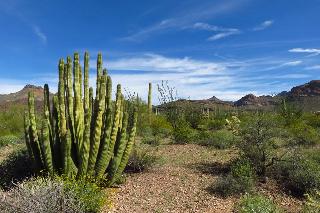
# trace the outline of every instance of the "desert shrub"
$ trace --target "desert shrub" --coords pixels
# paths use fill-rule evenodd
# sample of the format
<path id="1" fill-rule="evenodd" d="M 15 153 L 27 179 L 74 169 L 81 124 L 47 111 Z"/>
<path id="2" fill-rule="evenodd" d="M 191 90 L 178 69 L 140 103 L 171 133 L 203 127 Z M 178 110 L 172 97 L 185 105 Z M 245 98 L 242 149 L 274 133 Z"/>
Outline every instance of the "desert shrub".
<path id="1" fill-rule="evenodd" d="M 52 179 L 38 178 L 36 179 L 30 179 L 21 183 L 16 184 L 16 186 L 6 192 L 2 191 L 0 192 L 3 198 L 4 198 L 0 204 L 0 208 L 1 212 L 30 212 L 34 213 L 55 212 L 73 212 L 77 213 L 90 212 L 98 212 L 104 204 L 107 195 L 96 185 L 94 183 L 86 182 L 76 182 L 71 180 L 65 181 L 61 179 Z"/>
<path id="2" fill-rule="evenodd" d="M 255 182 L 255 177 L 254 170 L 251 164 L 247 159 L 241 158 L 237 159 L 232 163 L 231 168 L 231 172 L 225 177 L 223 177 L 219 179 L 217 184 L 214 188 L 214 191 L 223 196 L 224 197 L 236 194 L 238 194 L 251 191 L 254 186 Z"/>
<path id="3" fill-rule="evenodd" d="M 81 208 L 82 212 L 99 212 L 104 205 L 106 201 L 107 196 L 106 194 L 96 183 L 83 180 L 65 179 L 64 181 L 63 179 L 64 188 L 64 192 L 66 195 L 70 195 L 70 197 L 74 197 L 76 201 Z"/>
<path id="4" fill-rule="evenodd" d="M 14 135 L 6 135 L 4 136 L 0 136 L 0 147 L 12 144 L 15 144 L 21 141 L 22 140 L 18 137 Z"/>
<path id="5" fill-rule="evenodd" d="M 225 118 L 214 118 L 212 119 L 202 119 L 199 125 L 198 126 L 199 129 L 206 130 L 221 130 L 225 128 L 226 126 L 226 122 Z"/>
<path id="6" fill-rule="evenodd" d="M 173 130 L 174 143 L 180 144 L 184 144 L 192 142 L 196 135 L 196 131 L 190 127 L 190 125 L 187 121 L 183 119 L 179 119 L 176 126 Z"/>
<path id="7" fill-rule="evenodd" d="M 317 162 L 304 156 L 298 156 L 296 155 L 294 156 L 279 162 L 275 166 L 276 178 L 290 191 L 294 194 L 298 196 L 303 196 L 304 194 L 309 192 L 320 187 L 320 164 Z"/>
<path id="8" fill-rule="evenodd" d="M 27 177 L 30 177 L 33 173 L 33 165 L 29 157 L 26 149 L 24 148 L 20 148 L 8 156 L 5 160 L 1 162 L 0 167 L 0 187 L 5 188 L 12 186 L 12 182 L 15 181 L 13 182 L 21 181 Z"/>
<path id="9" fill-rule="evenodd" d="M 303 210 L 304 213 L 319 213 L 320 211 L 320 191 L 318 190 L 316 190 L 310 193 L 311 194 L 306 194 L 306 201 Z"/>
<path id="10" fill-rule="evenodd" d="M 320 141 L 320 136 L 317 130 L 311 126 L 306 124 L 303 122 L 299 122 L 292 125 L 288 128 L 289 130 L 289 131 L 292 135 L 293 141 L 292 139 L 293 144 L 298 145 L 314 145 L 319 143 Z"/>
<path id="11" fill-rule="evenodd" d="M 142 143 L 154 146 L 157 146 L 161 144 L 161 136 L 155 136 L 151 135 L 153 136 L 146 136 L 142 138 Z"/>
<path id="12" fill-rule="evenodd" d="M 9 135 L 16 135 L 21 136 L 23 132 L 24 127 L 23 124 L 24 124 L 23 120 L 24 110 L 25 106 L 19 105 L 15 106 L 13 106 L 7 109 L 3 110 L 0 111 L 0 136 Z"/>
<path id="13" fill-rule="evenodd" d="M 308 125 L 312 126 L 314 128 L 320 128 L 320 115 L 318 114 L 308 113 L 304 113 L 303 115 L 303 119 L 306 123 Z"/>
<path id="14" fill-rule="evenodd" d="M 152 134 L 155 136 L 160 136 L 158 135 L 166 136 L 170 135 L 173 129 L 171 125 L 166 119 L 164 116 L 153 116 L 151 122 L 150 126 L 152 130 Z"/>
<path id="15" fill-rule="evenodd" d="M 242 155 L 249 160 L 255 168 L 256 173 L 260 176 L 265 176 L 267 168 L 272 165 L 273 161 L 277 156 L 275 151 L 277 147 L 274 140 L 275 136 L 278 136 L 277 122 L 272 115 L 258 114 L 249 119 L 244 123 L 242 125 L 239 133 L 241 137 L 241 141 L 238 145 Z"/>
<path id="16" fill-rule="evenodd" d="M 149 169 L 150 168 L 157 162 L 158 159 L 159 158 L 152 154 L 152 153 L 148 147 L 141 144 L 136 144 L 133 149 L 129 158 L 128 164 L 127 165 L 126 170 L 130 172 L 141 172 Z"/>
<path id="17" fill-rule="evenodd" d="M 200 131 L 198 134 L 198 144 L 208 146 L 212 146 L 219 149 L 223 149 L 230 148 L 234 143 L 236 139 L 236 138 L 233 134 L 233 133 L 227 130 L 218 130 L 216 131 Z"/>
<path id="18" fill-rule="evenodd" d="M 255 195 L 245 194 L 240 200 L 238 203 L 235 208 L 236 212 L 243 213 L 278 213 L 283 212 L 280 208 L 275 205 L 272 200 L 264 196 L 260 195 Z"/>
<path id="19" fill-rule="evenodd" d="M 150 127 L 145 128 L 145 130 L 143 134 L 143 140 L 142 138 L 143 143 L 156 146 L 160 144 L 161 143 L 161 139 L 164 138 L 169 137 L 172 131 L 172 127 L 170 123 L 167 121 L 165 117 L 161 116 L 152 116 Z"/>

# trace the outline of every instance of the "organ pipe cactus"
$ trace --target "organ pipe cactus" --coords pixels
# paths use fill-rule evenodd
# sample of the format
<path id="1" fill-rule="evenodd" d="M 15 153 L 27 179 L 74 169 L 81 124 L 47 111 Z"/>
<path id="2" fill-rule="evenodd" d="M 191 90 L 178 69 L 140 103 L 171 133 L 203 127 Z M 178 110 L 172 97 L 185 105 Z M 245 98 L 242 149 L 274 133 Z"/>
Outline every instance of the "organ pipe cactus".
<path id="1" fill-rule="evenodd" d="M 25 133 L 26 143 L 30 157 L 34 162 L 38 170 L 44 170 L 51 175 L 64 175 L 68 176 L 75 175 L 79 178 L 89 177 L 99 178 L 103 178 L 109 186 L 113 185 L 122 173 L 128 161 L 129 156 L 133 146 L 136 131 L 137 117 L 137 112 L 133 109 L 133 115 L 129 117 L 129 110 L 121 90 L 121 85 L 117 85 L 116 99 L 113 105 L 112 100 L 112 84 L 111 77 L 107 75 L 107 70 L 102 68 L 102 55 L 98 54 L 97 65 L 97 72 L 96 95 L 93 99 L 93 90 L 89 85 L 89 54 L 86 52 L 84 56 L 84 73 L 82 73 L 79 54 L 75 52 L 73 62 L 71 57 L 67 57 L 66 63 L 61 58 L 58 65 L 59 73 L 58 93 L 52 97 L 52 105 L 50 102 L 50 96 L 48 84 L 44 86 L 44 110 L 43 119 L 41 123 L 41 129 L 38 129 L 36 120 L 34 95 L 30 91 L 28 99 L 28 110 L 25 115 Z"/>

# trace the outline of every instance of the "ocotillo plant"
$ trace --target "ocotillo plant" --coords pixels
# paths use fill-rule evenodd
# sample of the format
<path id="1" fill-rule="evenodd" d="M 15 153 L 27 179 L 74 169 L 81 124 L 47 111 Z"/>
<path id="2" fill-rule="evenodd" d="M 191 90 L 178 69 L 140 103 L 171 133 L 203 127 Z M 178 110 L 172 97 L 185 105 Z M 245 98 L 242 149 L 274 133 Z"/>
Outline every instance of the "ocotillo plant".
<path id="1" fill-rule="evenodd" d="M 112 84 L 111 79 L 106 70 L 102 68 L 102 58 L 101 54 L 98 55 L 97 64 L 97 82 L 96 95 L 93 99 L 93 90 L 89 85 L 89 55 L 86 51 L 84 58 L 84 73 L 82 76 L 82 68 L 79 62 L 79 54 L 75 52 L 73 62 L 71 57 L 67 57 L 67 61 L 65 65 L 63 58 L 59 62 L 59 75 L 58 94 L 53 96 L 51 105 L 49 98 L 50 94 L 48 85 L 44 85 L 44 115 L 41 125 L 41 129 L 37 129 L 36 117 L 34 105 L 34 94 L 29 92 L 28 105 L 29 110 L 25 115 L 25 131 L 26 143 L 30 157 L 34 162 L 38 170 L 42 170 L 46 171 L 51 175 L 55 174 L 68 176 L 75 175 L 79 178 L 88 177 L 101 178 L 105 179 L 108 186 L 114 184 L 124 170 L 134 143 L 137 119 L 137 111 L 133 110 L 132 119 L 128 119 L 129 113 L 127 106 L 127 102 L 121 92 L 121 84 L 117 85 L 116 99 L 114 103 L 112 101 Z"/>

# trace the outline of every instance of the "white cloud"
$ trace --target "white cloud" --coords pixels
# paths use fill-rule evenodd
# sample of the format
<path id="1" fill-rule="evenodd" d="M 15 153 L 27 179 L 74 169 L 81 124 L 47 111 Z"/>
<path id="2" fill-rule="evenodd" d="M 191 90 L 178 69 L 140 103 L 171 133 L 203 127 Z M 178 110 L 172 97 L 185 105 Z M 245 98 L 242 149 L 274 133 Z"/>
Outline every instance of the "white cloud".
<path id="1" fill-rule="evenodd" d="M 301 64 L 303 62 L 299 60 L 297 61 L 295 61 L 287 62 L 281 65 L 282 66 L 296 66 Z"/>
<path id="2" fill-rule="evenodd" d="M 149 37 L 150 35 L 169 30 L 179 30 L 189 28 L 195 22 L 202 20 L 206 20 L 215 16 L 229 12 L 234 10 L 242 6 L 247 0 L 232 0 L 227 2 L 224 1 L 220 3 L 214 3 L 210 2 L 206 4 L 194 5 L 192 7 L 176 12 L 176 15 L 162 20 L 150 26 L 145 27 L 126 37 L 122 38 L 122 40 L 130 41 L 134 41 L 138 42 Z"/>
<path id="3" fill-rule="evenodd" d="M 47 42 L 47 37 L 41 30 L 38 26 L 34 25 L 33 27 L 33 31 L 38 38 L 40 39 L 43 44 L 46 44 Z"/>
<path id="4" fill-rule="evenodd" d="M 231 31 L 229 32 L 224 32 L 216 34 L 208 38 L 209 41 L 213 41 L 221 39 L 227 37 L 234 35 L 240 34 L 240 31 Z"/>
<path id="5" fill-rule="evenodd" d="M 311 66 L 304 68 L 307 70 L 320 70 L 320 65 L 313 65 L 315 66 Z"/>
<path id="6" fill-rule="evenodd" d="M 272 20 L 267 20 L 263 22 L 259 25 L 254 28 L 253 27 L 253 31 L 260 31 L 265 29 L 273 25 L 274 23 L 274 21 Z"/>
<path id="7" fill-rule="evenodd" d="M 113 61 L 106 62 L 109 69 L 114 70 L 129 70 L 152 71 L 170 71 L 174 72 L 183 73 L 186 75 L 197 74 L 212 74 L 220 72 L 225 70 L 224 66 L 217 63 L 210 62 L 192 59 L 187 57 L 181 58 L 170 58 L 159 55 L 153 54 L 144 54 L 143 56 L 130 58 L 125 58 Z"/>
<path id="8" fill-rule="evenodd" d="M 218 26 L 207 24 L 209 23 L 196 22 L 198 23 L 195 23 L 192 27 L 192 28 L 197 29 L 210 31 L 219 32 L 219 31 L 224 32 L 224 31 L 229 32 L 235 32 L 239 31 L 238 29 L 234 28 L 226 28 Z"/>
<path id="9" fill-rule="evenodd" d="M 302 49 L 304 48 L 292 48 L 294 49 L 290 49 L 289 52 L 296 53 L 311 53 L 310 57 L 311 56 L 315 56 L 320 54 L 320 49 L 312 48 Z"/>

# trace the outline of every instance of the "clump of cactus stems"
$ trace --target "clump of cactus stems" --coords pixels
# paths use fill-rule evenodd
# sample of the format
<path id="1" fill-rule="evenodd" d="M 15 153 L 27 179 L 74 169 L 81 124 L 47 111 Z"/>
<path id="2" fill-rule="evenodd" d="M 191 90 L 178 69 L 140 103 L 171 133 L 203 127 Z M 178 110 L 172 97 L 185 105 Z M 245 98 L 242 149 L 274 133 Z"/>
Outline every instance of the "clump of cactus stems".
<path id="1" fill-rule="evenodd" d="M 82 68 L 79 62 L 79 54 L 75 52 L 73 62 L 71 57 L 67 57 L 66 64 L 62 58 L 59 62 L 59 75 L 58 94 L 53 96 L 51 105 L 48 85 L 44 85 L 44 114 L 39 131 L 37 127 L 34 103 L 34 96 L 32 92 L 29 93 L 28 104 L 28 112 L 25 113 L 25 131 L 26 143 L 30 157 L 34 162 L 39 171 L 45 171 L 52 175 L 76 176 L 78 178 L 84 178 L 91 177 L 96 178 L 105 182 L 107 186 L 113 185 L 121 175 L 124 170 L 134 143 L 136 131 L 137 115 L 136 110 L 129 110 L 129 106 L 122 93 L 120 84 L 117 85 L 116 100 L 112 102 L 112 81 L 106 70 L 102 66 L 102 55 L 98 53 L 97 64 L 97 71 L 96 94 L 95 99 L 93 96 L 93 90 L 91 86 L 89 89 L 89 55 L 86 51 L 84 58 L 84 66 Z M 129 111 L 133 113 L 129 117 Z"/>

